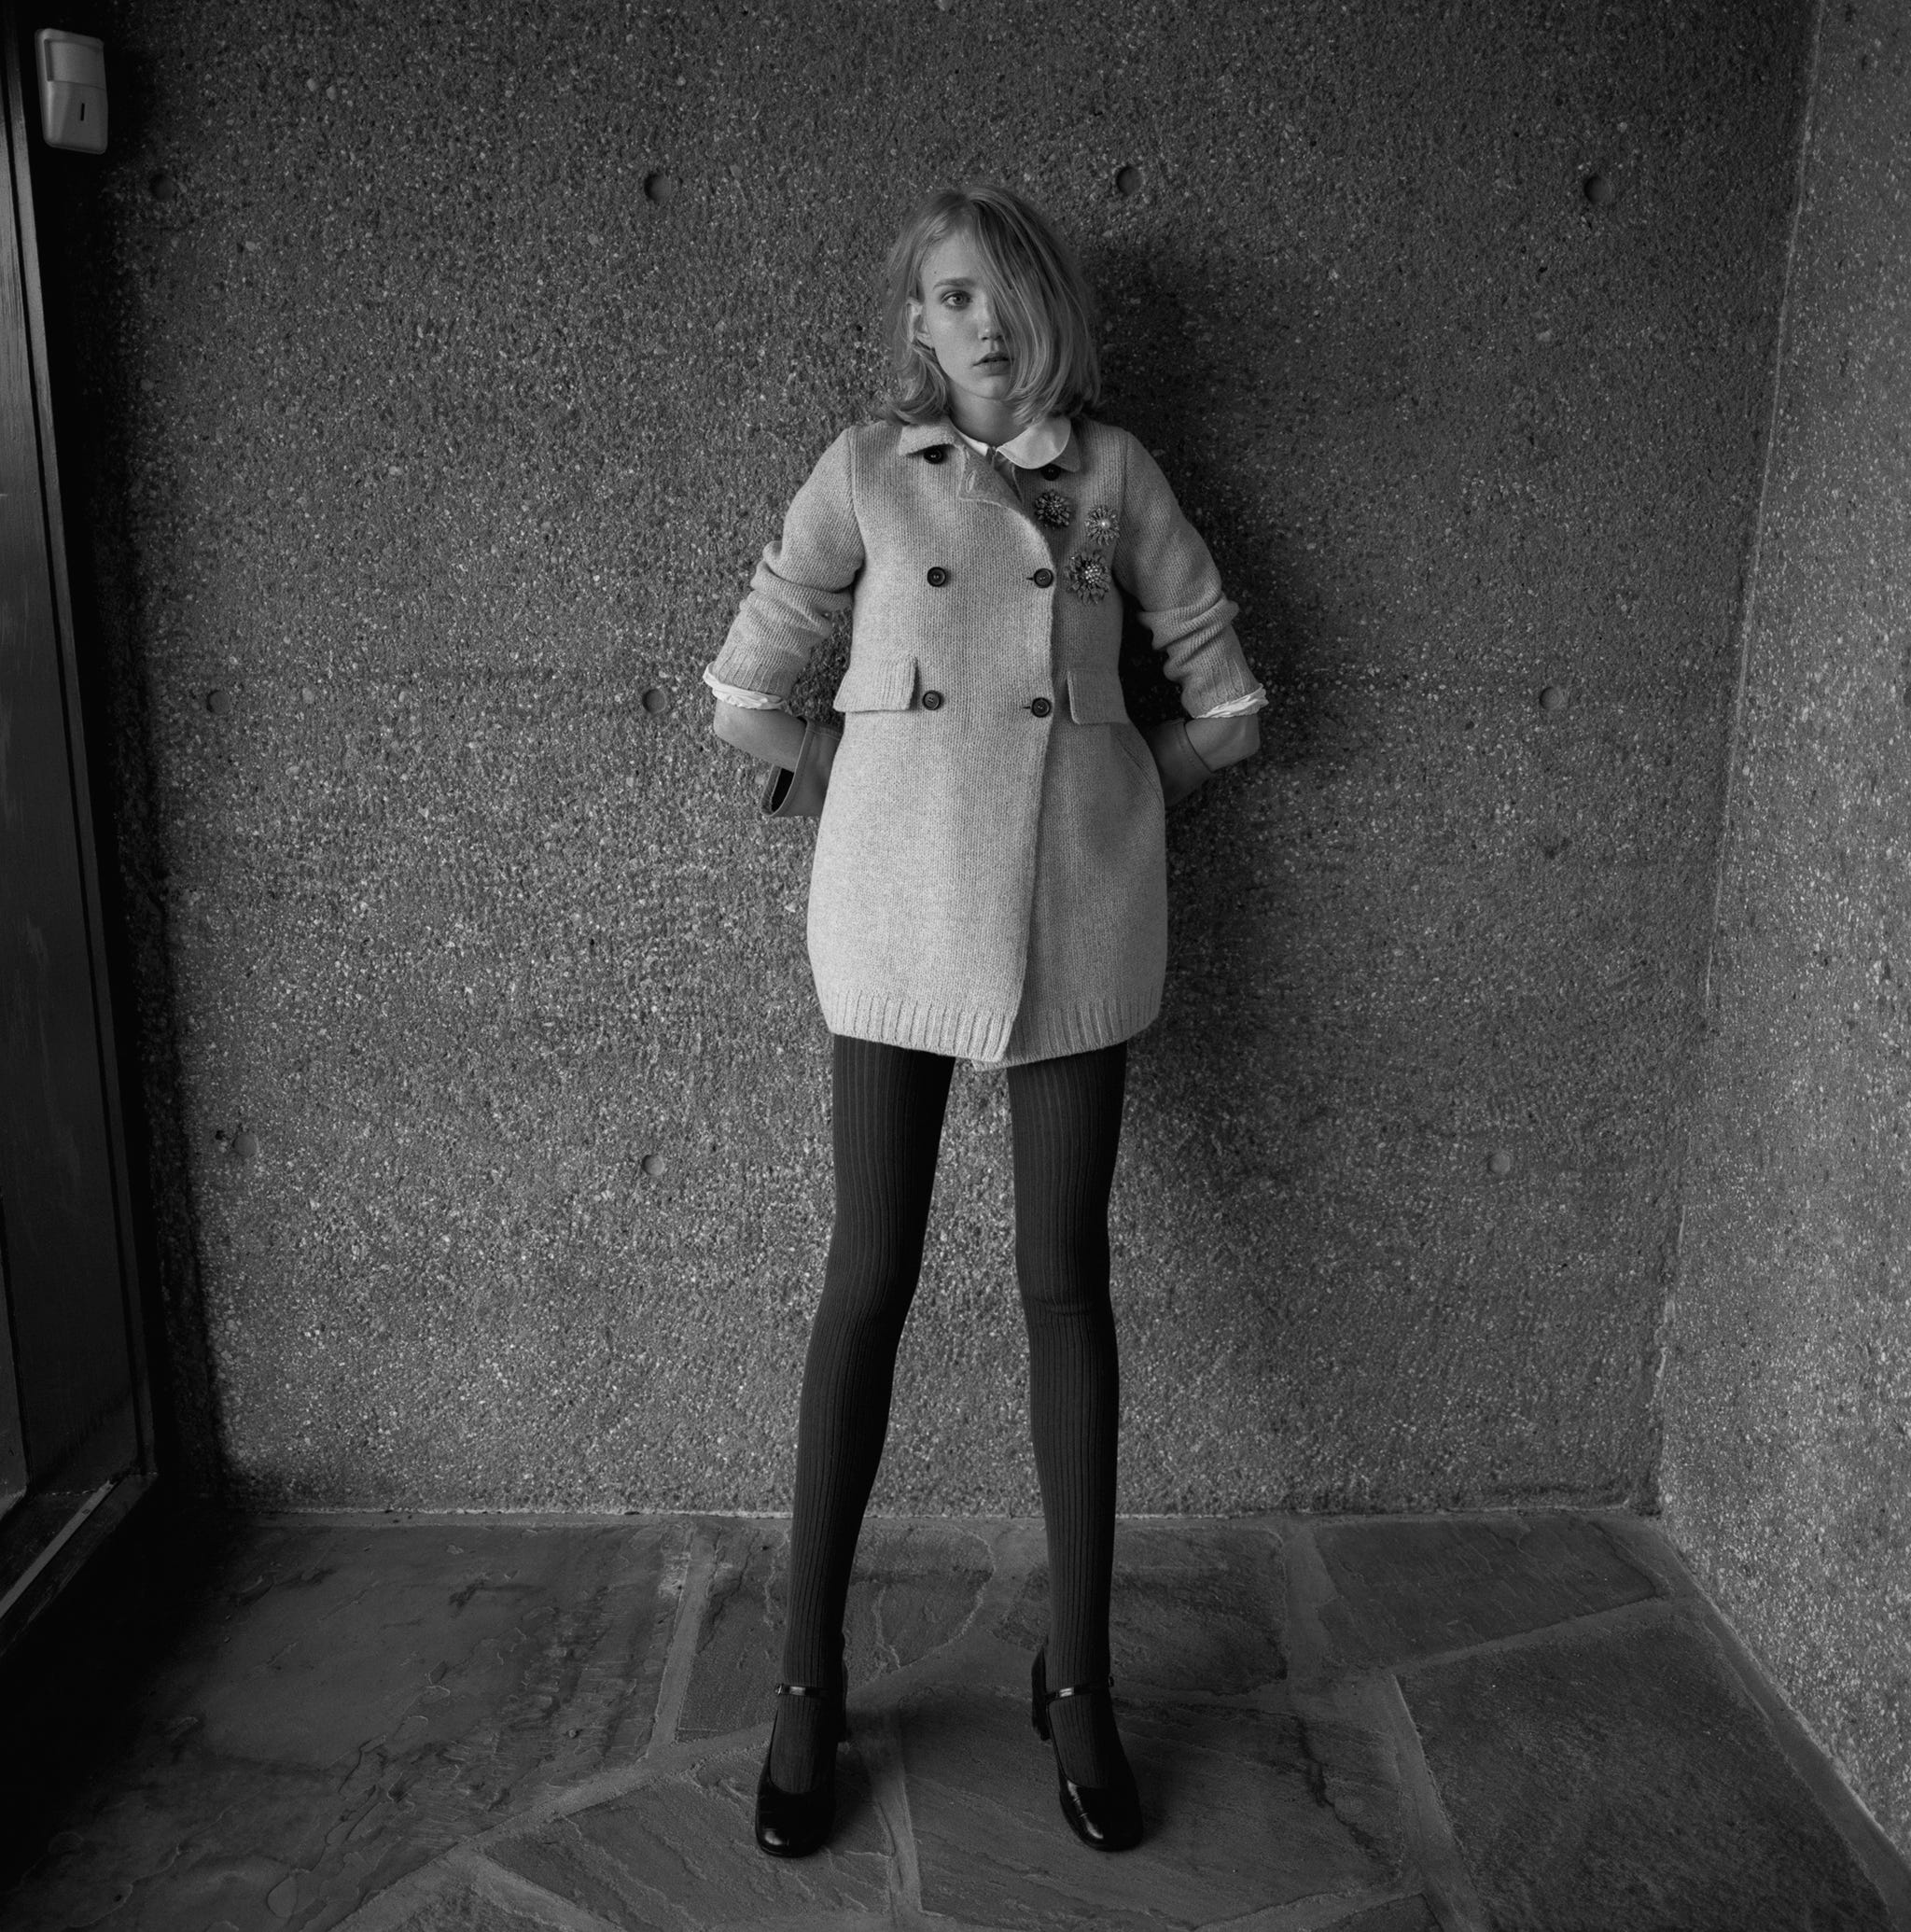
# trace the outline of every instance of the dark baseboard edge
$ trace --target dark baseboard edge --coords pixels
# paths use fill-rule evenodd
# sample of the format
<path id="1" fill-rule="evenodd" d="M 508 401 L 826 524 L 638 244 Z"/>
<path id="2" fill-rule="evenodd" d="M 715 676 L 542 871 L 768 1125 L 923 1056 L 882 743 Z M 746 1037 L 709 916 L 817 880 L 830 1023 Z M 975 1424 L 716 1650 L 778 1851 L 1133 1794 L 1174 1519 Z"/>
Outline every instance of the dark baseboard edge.
<path id="1" fill-rule="evenodd" d="M 1758 1659 L 1695 1578 L 1660 1519 L 1643 1519 L 1624 1511 L 1598 1511 L 1599 1518 L 1625 1547 L 1627 1554 L 1659 1583 L 1679 1608 L 1708 1630 L 1743 1689 L 1765 1719 L 1779 1748 L 1825 1816 L 1830 1820 L 1876 1889 L 1896 1932 L 1911 1932 L 1911 1863 L 1845 1778 L 1836 1762 L 1767 1674 Z"/>
<path id="2" fill-rule="evenodd" d="M 4 1661 L 155 1490 L 156 1477 L 147 1470 L 133 1470 L 85 1501 L 49 1544 L 48 1554 L 37 1561 L 22 1588 L 0 1617 L 0 1663 Z"/>

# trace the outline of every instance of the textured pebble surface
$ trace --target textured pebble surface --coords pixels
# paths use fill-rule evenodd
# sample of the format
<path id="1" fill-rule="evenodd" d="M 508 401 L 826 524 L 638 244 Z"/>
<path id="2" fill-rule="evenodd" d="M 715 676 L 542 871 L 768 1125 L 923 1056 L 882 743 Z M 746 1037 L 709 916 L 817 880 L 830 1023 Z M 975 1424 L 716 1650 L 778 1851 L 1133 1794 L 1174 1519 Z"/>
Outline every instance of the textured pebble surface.
<path id="1" fill-rule="evenodd" d="M 116 74 L 113 153 L 62 168 L 49 272 L 67 292 L 76 409 L 97 423 L 73 520 L 91 531 L 120 873 L 132 931 L 173 1389 L 199 1475 L 257 1503 L 770 1508 L 788 1497 L 794 1393 L 828 1226 L 826 1048 L 802 952 L 808 830 L 759 819 L 752 772 L 711 738 L 698 678 L 794 484 L 877 391 L 872 273 L 906 203 L 950 176 L 1006 173 L 1073 232 L 1107 307 L 1108 414 L 1155 446 L 1243 606 L 1243 643 L 1275 695 L 1263 754 L 1175 815 L 1166 1013 L 1136 1044 L 1113 1239 L 1126 1379 L 1122 1505 L 1139 1511 L 1649 1498 L 1682 1104 L 1697 1028 L 1739 597 L 1760 473 L 1810 21 L 1778 0 L 1371 7 L 1088 4 L 1038 16 L 1006 0 L 694 8 L 371 1 L 354 9 L 152 0 L 96 8 Z M 962 1072 L 880 1505 L 935 1513 L 1032 1507 L 1000 1080 Z M 1147 722 L 1170 695 L 1137 649 L 1131 705 Z M 824 705 L 842 646 L 819 654 L 801 697 Z"/>
<path id="2" fill-rule="evenodd" d="M 1705 1047 L 1667 1375 L 1663 1485 L 1668 1526 L 1709 1590 L 1902 1844 L 1911 1837 L 1911 1262 L 1907 1146 L 1911 1114 L 1911 586 L 1904 525 L 1911 474 L 1903 427 L 1911 400 L 1911 204 L 1901 158 L 1911 105 L 1911 34 L 1901 8 L 1830 6 L 1823 15 L 1727 830 Z"/>

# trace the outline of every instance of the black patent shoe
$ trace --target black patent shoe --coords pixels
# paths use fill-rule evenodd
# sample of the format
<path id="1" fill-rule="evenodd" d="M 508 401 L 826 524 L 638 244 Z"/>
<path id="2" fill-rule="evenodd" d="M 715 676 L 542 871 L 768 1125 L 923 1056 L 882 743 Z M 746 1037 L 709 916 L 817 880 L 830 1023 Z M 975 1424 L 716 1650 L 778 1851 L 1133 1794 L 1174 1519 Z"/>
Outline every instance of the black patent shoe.
<path id="1" fill-rule="evenodd" d="M 1070 1779 L 1062 1765 L 1059 1747 L 1053 1739 L 1047 1709 L 1057 1700 L 1081 1696 L 1111 1701 L 1109 1685 L 1076 1685 L 1049 1691 L 1045 1684 L 1045 1646 L 1034 1659 L 1031 1674 L 1031 1720 L 1039 1736 L 1051 1743 L 1055 1752 L 1061 1809 L 1069 1827 L 1084 1844 L 1098 1851 L 1118 1852 L 1135 1848 L 1143 1837 L 1138 1792 L 1124 1756 L 1117 1783 L 1101 1786 L 1081 1785 Z"/>
<path id="2" fill-rule="evenodd" d="M 793 1793 L 783 1790 L 772 1780 L 768 1752 L 759 1781 L 755 1810 L 755 1837 L 758 1847 L 771 1856 L 789 1858 L 811 1855 L 827 1841 L 834 1820 L 834 1744 L 849 1738 L 844 1692 L 813 1686 L 784 1684 L 776 1686 L 776 1695 L 831 1700 L 835 1706 L 835 1734 L 830 1744 L 830 1759 L 817 1782 L 808 1792 Z"/>

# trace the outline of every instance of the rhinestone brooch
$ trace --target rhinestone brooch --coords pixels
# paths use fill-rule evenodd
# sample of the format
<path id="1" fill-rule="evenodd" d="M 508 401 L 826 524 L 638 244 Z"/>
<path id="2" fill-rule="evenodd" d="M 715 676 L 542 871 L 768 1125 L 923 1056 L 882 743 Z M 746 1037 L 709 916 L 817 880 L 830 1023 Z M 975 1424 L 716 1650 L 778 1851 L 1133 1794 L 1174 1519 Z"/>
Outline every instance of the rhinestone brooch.
<path id="1" fill-rule="evenodd" d="M 1105 597 L 1110 588 L 1111 579 L 1106 559 L 1095 552 L 1083 550 L 1072 554 L 1063 567 L 1066 585 L 1073 595 L 1085 602 L 1097 603 Z"/>

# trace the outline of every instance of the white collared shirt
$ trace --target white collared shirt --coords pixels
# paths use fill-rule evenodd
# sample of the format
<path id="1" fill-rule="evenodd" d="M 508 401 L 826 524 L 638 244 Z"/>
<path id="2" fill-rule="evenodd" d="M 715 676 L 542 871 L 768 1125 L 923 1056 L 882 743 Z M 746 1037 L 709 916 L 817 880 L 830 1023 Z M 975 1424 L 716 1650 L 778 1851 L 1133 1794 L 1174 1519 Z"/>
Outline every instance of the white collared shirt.
<path id="1" fill-rule="evenodd" d="M 1067 417 L 1053 414 L 1029 427 L 1001 445 L 991 446 L 956 427 L 956 432 L 972 449 L 988 459 L 999 453 L 1017 468 L 1038 469 L 1056 460 L 1067 445 L 1072 430 Z"/>
<path id="2" fill-rule="evenodd" d="M 956 427 L 956 433 L 977 454 L 992 463 L 998 455 L 1019 469 L 1039 469 L 1055 461 L 1067 446 L 1073 430 L 1068 418 L 1056 413 L 1032 425 L 1003 444 L 991 446 Z M 705 668 L 703 679 L 718 700 L 742 709 L 787 709 L 787 700 L 720 682 Z M 1198 716 L 1219 718 L 1245 715 L 1264 708 L 1269 701 L 1263 686 L 1257 684 L 1252 691 Z"/>

